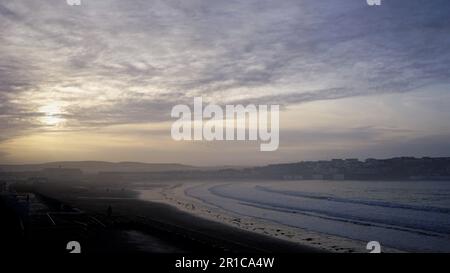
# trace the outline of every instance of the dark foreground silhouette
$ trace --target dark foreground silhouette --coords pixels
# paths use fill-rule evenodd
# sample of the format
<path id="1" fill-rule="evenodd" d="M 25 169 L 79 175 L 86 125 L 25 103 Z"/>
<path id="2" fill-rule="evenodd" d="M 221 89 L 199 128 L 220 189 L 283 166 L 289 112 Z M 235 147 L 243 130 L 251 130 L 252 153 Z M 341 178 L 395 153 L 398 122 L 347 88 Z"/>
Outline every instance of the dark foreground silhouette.
<path id="1" fill-rule="evenodd" d="M 82 253 L 90 254 L 171 253 L 292 253 L 319 252 L 316 249 L 242 230 L 226 225 L 197 217 L 164 204 L 143 201 L 132 198 L 128 192 L 113 192 L 108 190 L 100 193 L 96 190 L 79 192 L 74 188 L 48 184 L 2 195 L 0 205 L 2 212 L 2 222 L 6 223 L 2 228 L 2 240 L 9 253 L 68 253 L 72 250 L 66 248 L 69 241 L 75 241 L 80 243 Z"/>

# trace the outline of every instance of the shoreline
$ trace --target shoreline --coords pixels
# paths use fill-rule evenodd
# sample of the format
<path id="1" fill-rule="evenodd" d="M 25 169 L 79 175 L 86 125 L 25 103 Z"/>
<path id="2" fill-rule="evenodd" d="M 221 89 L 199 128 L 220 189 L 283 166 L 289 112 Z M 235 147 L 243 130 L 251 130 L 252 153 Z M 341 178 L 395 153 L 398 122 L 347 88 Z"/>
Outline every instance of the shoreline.
<path id="1" fill-rule="evenodd" d="M 139 194 L 139 199 L 151 202 L 160 202 L 174 207 L 182 211 L 193 214 L 195 216 L 247 231 L 293 243 L 319 249 L 326 252 L 343 253 L 367 253 L 366 244 L 368 243 L 359 240 L 321 233 L 304 229 L 297 227 L 289 226 L 259 218 L 249 217 L 241 214 L 233 213 L 203 202 L 202 201 L 190 196 L 186 193 L 187 189 L 207 183 L 208 182 L 191 182 L 187 183 L 176 183 L 153 186 L 150 190 L 146 187 L 136 190 Z M 383 247 L 383 252 L 391 253 L 404 252 L 394 248 L 388 247 Z"/>

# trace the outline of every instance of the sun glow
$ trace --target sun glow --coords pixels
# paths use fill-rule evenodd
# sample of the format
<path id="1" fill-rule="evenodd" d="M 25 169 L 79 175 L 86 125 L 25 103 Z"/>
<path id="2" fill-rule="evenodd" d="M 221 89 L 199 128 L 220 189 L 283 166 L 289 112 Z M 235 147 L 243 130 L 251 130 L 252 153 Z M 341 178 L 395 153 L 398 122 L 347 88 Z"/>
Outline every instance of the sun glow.
<path id="1" fill-rule="evenodd" d="M 60 107 L 62 106 L 57 103 L 50 103 L 39 108 L 39 112 L 43 114 L 43 115 L 44 116 L 40 117 L 40 121 L 44 124 L 48 126 L 55 126 L 60 125 L 66 120 L 61 116 L 63 113 Z"/>

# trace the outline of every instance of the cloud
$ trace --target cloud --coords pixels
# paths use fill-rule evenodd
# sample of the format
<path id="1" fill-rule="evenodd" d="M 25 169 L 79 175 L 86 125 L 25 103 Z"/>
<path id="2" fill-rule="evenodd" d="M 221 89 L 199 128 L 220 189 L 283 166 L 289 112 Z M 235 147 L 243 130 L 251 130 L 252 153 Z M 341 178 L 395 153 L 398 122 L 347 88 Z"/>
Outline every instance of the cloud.
<path id="1" fill-rule="evenodd" d="M 0 152 L 0 160 L 4 161 L 3 160 L 9 155 L 9 153 L 1 151 Z"/>
<path id="2" fill-rule="evenodd" d="M 411 91 L 435 84 L 448 84 L 450 79 L 449 18 L 450 3 L 444 0 L 428 1 L 387 1 L 377 8 L 370 8 L 362 0 L 342 1 L 327 0 L 317 1 L 272 0 L 232 1 L 179 1 L 175 0 L 133 1 L 84 1 L 81 7 L 70 7 L 63 1 L 33 1 L 17 0 L 0 4 L 1 24 L 5 26 L 0 32 L 0 117 L 1 129 L 8 137 L 33 130 L 44 130 L 49 126 L 40 122 L 47 114 L 38 109 L 55 102 L 62 107 L 58 116 L 65 119 L 66 129 L 143 122 L 154 122 L 168 120 L 171 107 L 179 103 L 192 103 L 192 96 L 203 96 L 205 100 L 221 104 L 230 103 L 261 103 L 289 105 L 321 100 L 330 100 L 359 96 Z"/>

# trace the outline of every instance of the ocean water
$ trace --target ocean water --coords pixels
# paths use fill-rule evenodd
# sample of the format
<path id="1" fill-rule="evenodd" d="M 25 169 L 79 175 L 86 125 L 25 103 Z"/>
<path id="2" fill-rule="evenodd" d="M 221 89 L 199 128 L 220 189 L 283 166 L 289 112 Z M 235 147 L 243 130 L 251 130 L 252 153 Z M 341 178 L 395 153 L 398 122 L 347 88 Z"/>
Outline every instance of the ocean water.
<path id="1" fill-rule="evenodd" d="M 420 252 L 450 252 L 450 182 L 442 181 L 317 181 L 274 181 L 270 182 L 236 182 L 203 184 L 194 186 L 186 189 L 185 194 L 202 201 L 210 206 L 218 207 L 231 213 L 263 219 L 285 225 L 338 236 L 365 241 L 378 241 L 381 245 L 407 251 Z"/>

